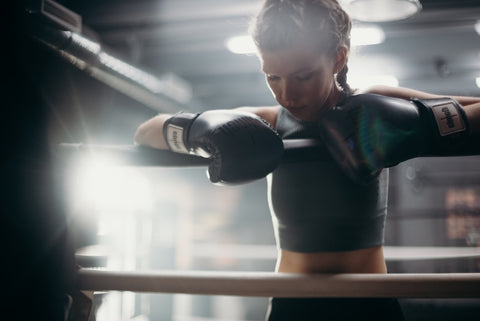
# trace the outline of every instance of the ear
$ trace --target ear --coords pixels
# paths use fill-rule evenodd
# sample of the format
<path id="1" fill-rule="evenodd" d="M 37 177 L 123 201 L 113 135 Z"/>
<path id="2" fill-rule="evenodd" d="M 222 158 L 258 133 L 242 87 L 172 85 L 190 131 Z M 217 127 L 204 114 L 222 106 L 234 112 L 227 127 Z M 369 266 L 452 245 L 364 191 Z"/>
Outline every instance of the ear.
<path id="1" fill-rule="evenodd" d="M 334 66 L 334 74 L 336 74 L 340 72 L 346 63 L 348 58 L 348 53 L 349 51 L 347 47 L 342 45 L 338 48 Z"/>

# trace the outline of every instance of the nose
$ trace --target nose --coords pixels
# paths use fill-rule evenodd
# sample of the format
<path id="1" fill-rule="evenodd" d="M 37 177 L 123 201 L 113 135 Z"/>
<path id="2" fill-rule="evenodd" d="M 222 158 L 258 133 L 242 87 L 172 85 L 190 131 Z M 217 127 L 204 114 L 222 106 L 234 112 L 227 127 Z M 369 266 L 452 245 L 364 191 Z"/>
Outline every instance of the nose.
<path id="1" fill-rule="evenodd" d="M 299 98 L 299 91 L 296 85 L 291 82 L 292 81 L 286 80 L 282 82 L 281 92 L 281 96 L 280 94 L 281 99 L 285 105 L 285 107 L 287 107 L 295 105 L 295 104 Z"/>

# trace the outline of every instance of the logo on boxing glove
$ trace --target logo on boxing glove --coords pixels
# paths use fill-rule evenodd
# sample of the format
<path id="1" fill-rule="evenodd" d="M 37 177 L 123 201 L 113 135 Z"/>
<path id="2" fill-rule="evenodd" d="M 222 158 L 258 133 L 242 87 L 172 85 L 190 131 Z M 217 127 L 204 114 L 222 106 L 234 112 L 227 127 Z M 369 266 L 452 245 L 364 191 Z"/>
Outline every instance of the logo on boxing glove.
<path id="1" fill-rule="evenodd" d="M 439 130 L 441 136 L 445 136 L 449 135 L 453 133 L 465 131 L 466 127 L 456 107 L 453 103 L 447 103 L 432 107 L 433 113 L 438 126 Z"/>
<path id="2" fill-rule="evenodd" d="M 166 138 L 169 146 L 172 151 L 179 153 L 190 153 L 183 142 L 183 133 L 184 129 L 182 127 L 173 125 L 174 124 L 168 124 Z"/>

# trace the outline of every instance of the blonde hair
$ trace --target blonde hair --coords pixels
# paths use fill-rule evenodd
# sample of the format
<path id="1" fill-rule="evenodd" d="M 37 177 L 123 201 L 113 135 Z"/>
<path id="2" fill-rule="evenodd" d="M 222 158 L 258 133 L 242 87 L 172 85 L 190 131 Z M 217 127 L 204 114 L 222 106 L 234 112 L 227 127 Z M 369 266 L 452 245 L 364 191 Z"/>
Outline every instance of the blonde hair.
<path id="1" fill-rule="evenodd" d="M 274 51 L 291 47 L 300 39 L 305 39 L 315 44 L 320 52 L 330 54 L 335 57 L 340 47 L 344 46 L 350 49 L 350 33 L 352 24 L 351 19 L 336 0 L 265 0 L 261 9 L 250 25 L 250 33 L 259 51 Z M 343 68 L 337 75 L 337 81 L 347 93 L 351 92 L 347 79 L 348 68 L 346 63 Z"/>

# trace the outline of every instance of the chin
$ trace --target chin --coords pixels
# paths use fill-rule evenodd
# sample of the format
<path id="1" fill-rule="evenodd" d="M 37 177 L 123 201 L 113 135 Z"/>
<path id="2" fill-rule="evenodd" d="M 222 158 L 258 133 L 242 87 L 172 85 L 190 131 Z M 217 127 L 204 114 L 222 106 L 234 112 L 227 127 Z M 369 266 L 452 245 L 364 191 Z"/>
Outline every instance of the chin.
<path id="1" fill-rule="evenodd" d="M 300 110 L 289 110 L 293 117 L 301 121 L 310 122 L 319 120 L 320 118 L 318 114 L 319 113 L 313 112 L 307 108 L 304 109 Z"/>

